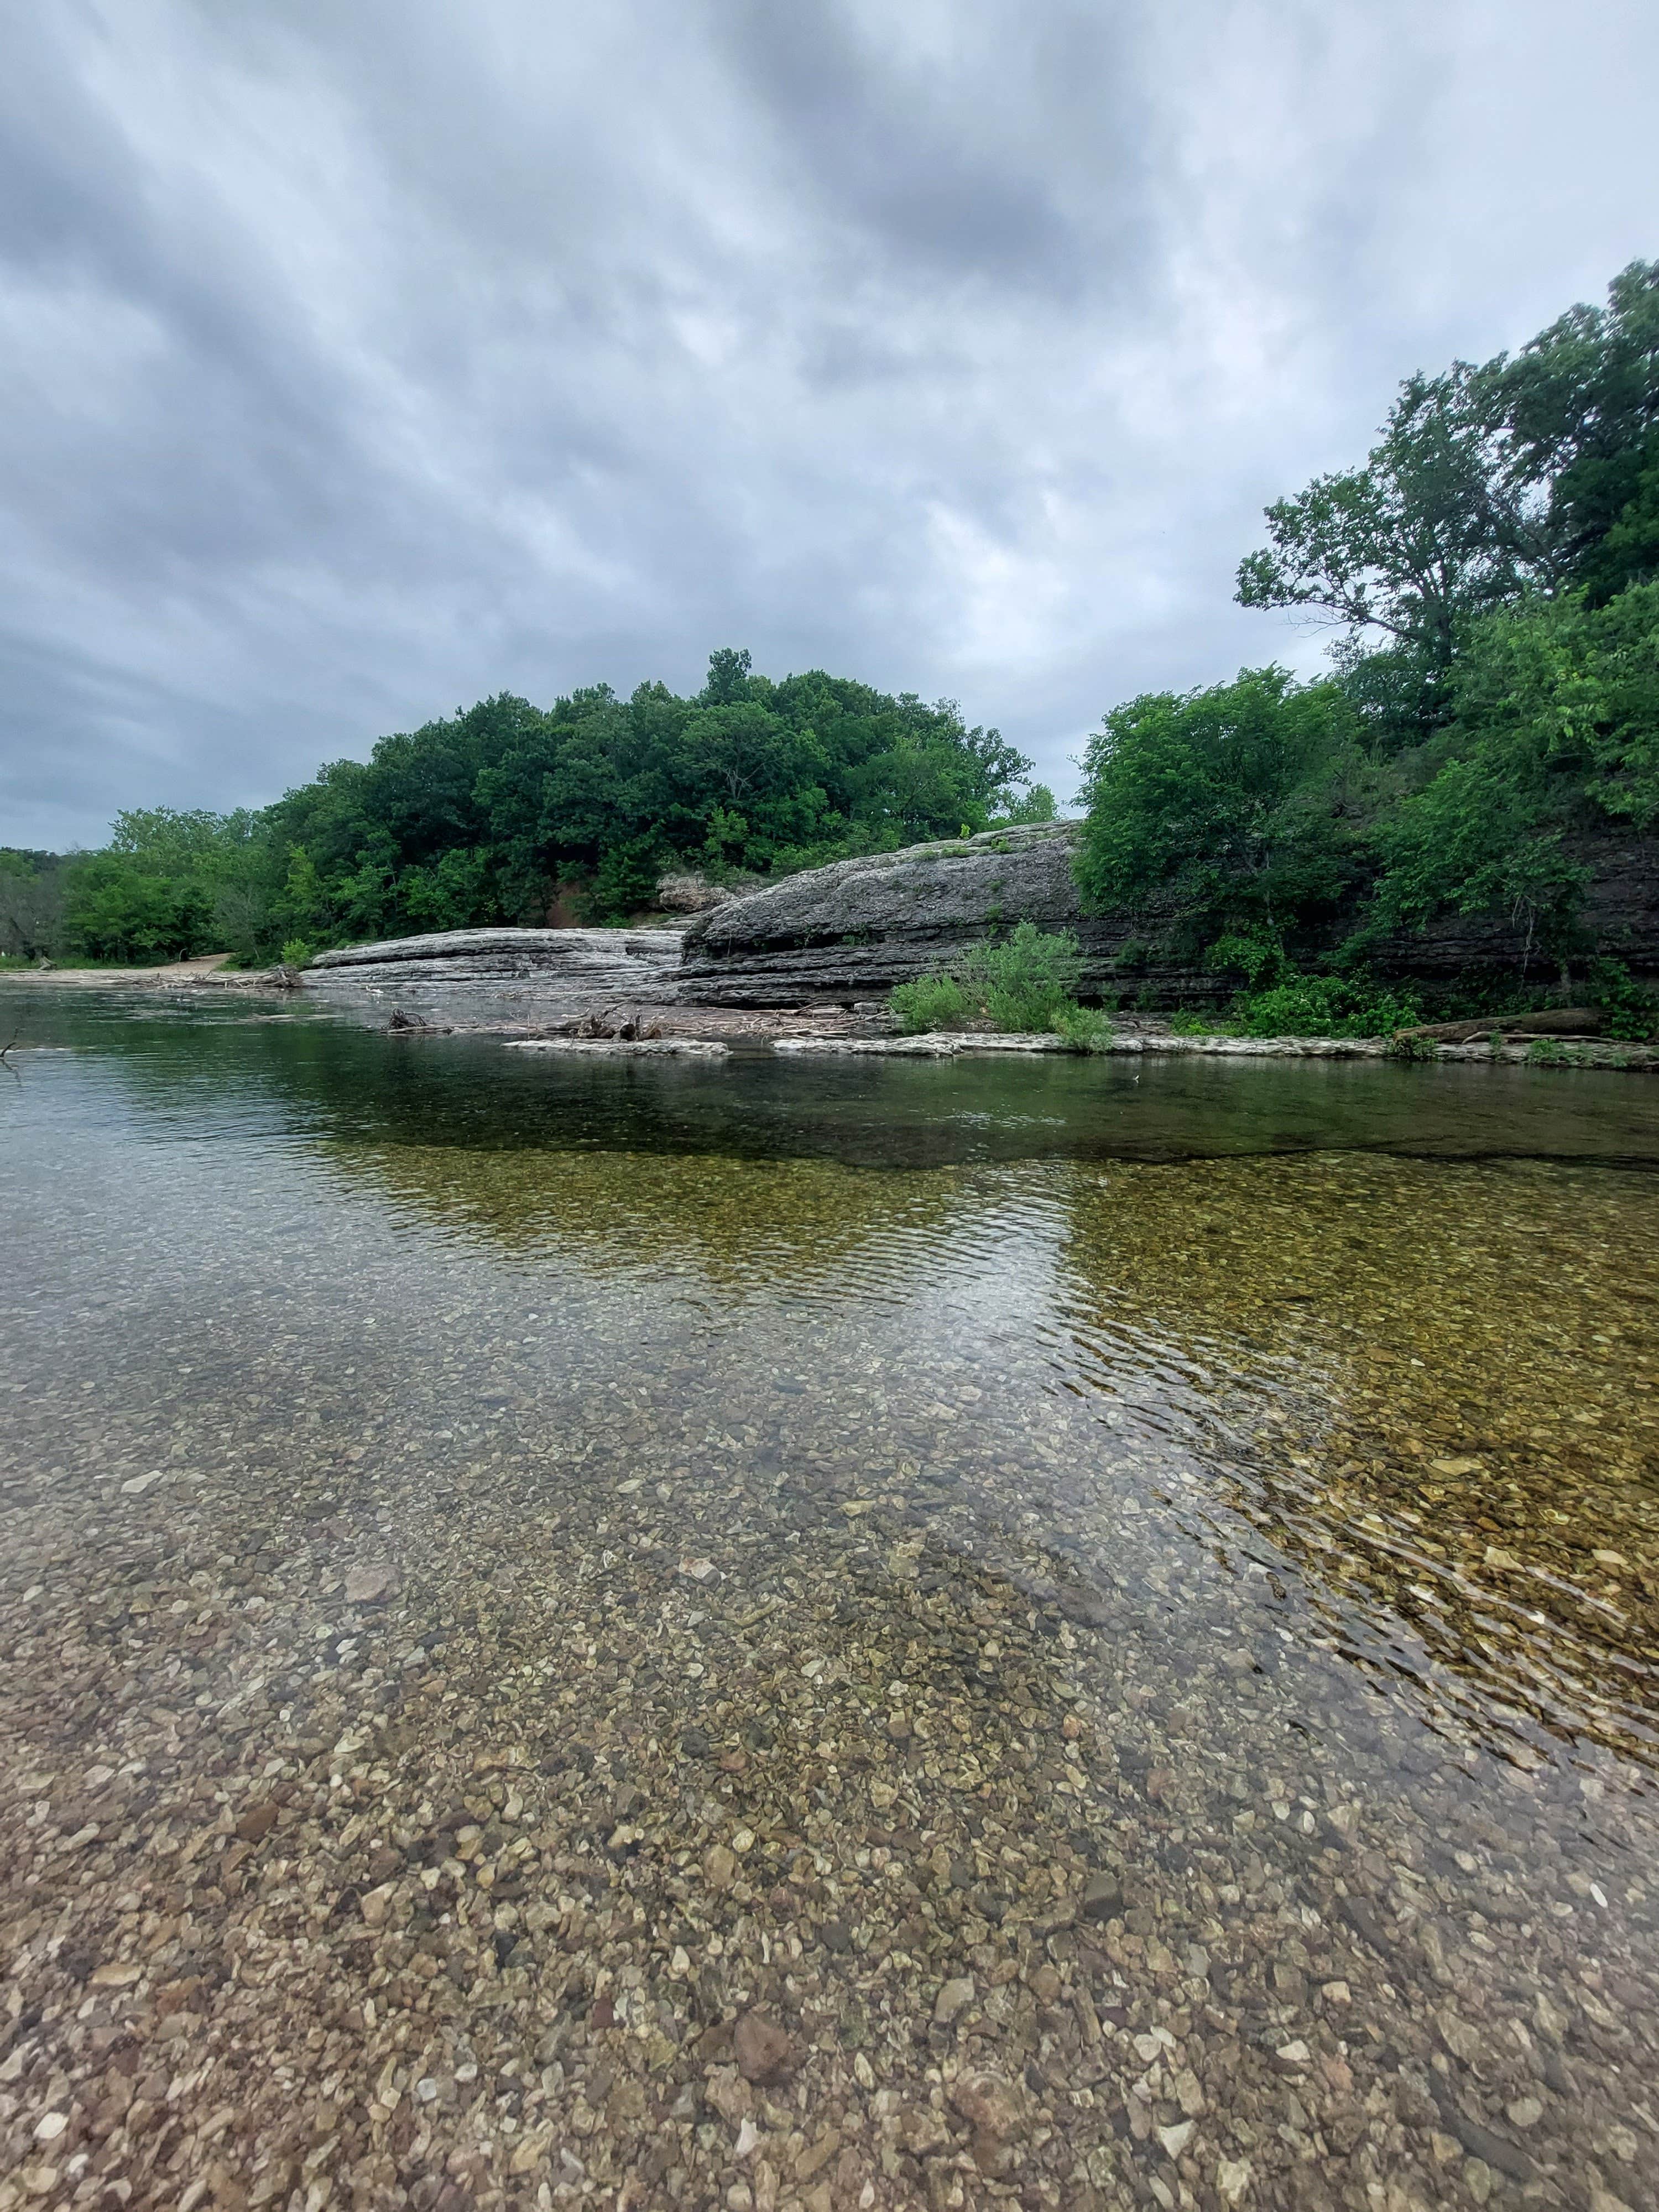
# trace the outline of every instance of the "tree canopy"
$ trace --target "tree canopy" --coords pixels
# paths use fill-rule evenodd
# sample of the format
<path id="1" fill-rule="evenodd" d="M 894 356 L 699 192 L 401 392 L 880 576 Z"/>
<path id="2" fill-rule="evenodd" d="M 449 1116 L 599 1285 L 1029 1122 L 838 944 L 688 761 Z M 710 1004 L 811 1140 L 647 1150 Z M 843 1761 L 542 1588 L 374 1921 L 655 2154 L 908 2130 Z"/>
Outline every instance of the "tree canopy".
<path id="1" fill-rule="evenodd" d="M 1659 556 L 1659 263 L 1633 263 L 1613 281 L 1605 308 L 1577 305 L 1515 355 L 1407 378 L 1364 465 L 1319 477 L 1303 491 L 1266 509 L 1270 544 L 1246 556 L 1238 571 L 1238 599 L 1247 607 L 1306 609 L 1341 626 L 1349 653 L 1381 636 L 1441 669 L 1449 668 L 1470 621 L 1529 592 L 1583 586 L 1600 602 L 1652 573 Z"/>
<path id="2" fill-rule="evenodd" d="M 1349 646 L 1377 631 L 1436 672 L 1449 668 L 1467 623 L 1548 574 L 1551 548 L 1528 484 L 1514 478 L 1490 374 L 1459 362 L 1443 375 L 1408 379 L 1364 466 L 1320 477 L 1299 494 L 1267 508 L 1270 544 L 1240 563 L 1237 597 L 1246 607 L 1308 609 L 1342 626 Z"/>
<path id="3" fill-rule="evenodd" d="M 621 920 L 649 906 L 664 872 L 691 867 L 725 880 L 768 878 L 840 856 L 984 827 L 994 817 L 1053 815 L 1052 794 L 1025 784 L 1031 764 L 994 730 L 969 726 L 954 702 L 927 702 L 817 672 L 775 680 L 754 672 L 749 653 L 727 648 L 712 654 L 706 685 L 690 698 L 647 683 L 625 699 L 601 684 L 542 707 L 505 693 L 376 744 L 368 761 L 337 761 L 263 811 L 222 816 L 155 807 L 118 816 L 110 845 L 68 869 L 67 923 L 73 944 L 94 957 L 157 957 L 223 946 L 251 957 L 291 944 L 307 947 L 465 927 L 544 922 L 551 908 L 592 921 Z"/>

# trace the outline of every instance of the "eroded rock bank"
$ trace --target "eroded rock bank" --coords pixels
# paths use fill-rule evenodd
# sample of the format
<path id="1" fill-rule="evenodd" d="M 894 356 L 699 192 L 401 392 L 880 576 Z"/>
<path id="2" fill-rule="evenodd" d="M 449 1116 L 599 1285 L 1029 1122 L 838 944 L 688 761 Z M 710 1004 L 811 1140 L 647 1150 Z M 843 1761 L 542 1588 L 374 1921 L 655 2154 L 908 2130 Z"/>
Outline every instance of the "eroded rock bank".
<path id="1" fill-rule="evenodd" d="M 471 930 L 403 939 L 326 952 L 307 971 L 307 986 L 332 1001 L 366 1008 L 392 1003 L 434 1022 L 474 1028 L 540 1027 L 592 1017 L 651 1018 L 670 1009 L 691 1020 L 742 1016 L 772 1023 L 790 1016 L 835 1014 L 878 1030 L 893 986 L 951 965 L 972 947 L 1022 921 L 1076 933 L 1082 955 L 1081 995 L 1165 1015 L 1212 1002 L 1226 983 L 1184 943 L 1172 909 L 1085 913 L 1073 872 L 1078 824 L 1017 827 L 839 861 L 767 885 L 694 914 L 684 927 Z M 1523 969 L 1524 945 L 1504 923 L 1459 917 L 1430 937 L 1404 937 L 1376 944 L 1371 963 L 1381 975 L 1407 986 L 1509 988 Z M 1652 842 L 1645 869 L 1633 848 L 1596 876 L 1584 911 L 1585 940 L 1626 960 L 1638 975 L 1659 975 L 1659 842 Z M 1334 920 L 1328 943 L 1298 946 L 1298 957 L 1316 963 L 1352 925 Z"/>
<path id="2" fill-rule="evenodd" d="M 1106 920 L 1084 916 L 1073 873 L 1075 835 L 1069 824 L 1013 829 L 848 860 L 794 876 L 695 918 L 685 933 L 680 991 L 687 1004 L 787 1006 L 881 998 L 897 983 L 944 967 L 1000 927 L 1029 918 L 1044 930 L 1073 929 L 1084 946 L 1085 988 L 1097 994 L 1118 988 L 1118 962 L 1127 932 Z"/>
<path id="3" fill-rule="evenodd" d="M 626 1003 L 671 1004 L 677 996 L 683 932 L 665 928 L 483 929 L 433 933 L 322 952 L 306 972 L 305 987 L 337 1003 L 371 1006 L 385 1003 L 468 1027 L 515 1016 L 538 1021 Z"/>
<path id="4" fill-rule="evenodd" d="M 1084 995 L 1133 1000 L 1172 1012 L 1214 1000 L 1222 980 L 1182 947 L 1172 908 L 1086 914 L 1073 872 L 1079 824 L 1058 823 L 1006 830 L 846 860 L 790 878 L 695 917 L 685 932 L 680 992 L 683 1004 L 799 1006 L 878 998 L 903 981 L 945 967 L 986 937 L 1029 918 L 1044 931 L 1073 930 L 1080 942 Z M 1629 840 L 1583 852 L 1593 878 L 1583 915 L 1585 943 L 1626 961 L 1638 973 L 1659 974 L 1659 840 Z M 1430 985 L 1510 986 L 1526 965 L 1525 934 L 1500 920 L 1444 917 L 1431 936 L 1404 935 L 1378 942 L 1371 963 L 1386 978 Z M 1297 950 L 1310 963 L 1329 953 L 1354 925 L 1350 915 Z"/>

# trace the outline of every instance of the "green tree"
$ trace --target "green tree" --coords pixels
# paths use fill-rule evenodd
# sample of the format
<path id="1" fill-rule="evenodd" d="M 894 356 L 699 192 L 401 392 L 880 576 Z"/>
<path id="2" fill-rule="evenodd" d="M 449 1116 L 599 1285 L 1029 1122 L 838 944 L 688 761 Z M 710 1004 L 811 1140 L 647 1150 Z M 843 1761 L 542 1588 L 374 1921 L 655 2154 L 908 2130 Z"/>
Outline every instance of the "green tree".
<path id="1" fill-rule="evenodd" d="M 1276 501 L 1266 510 L 1271 544 L 1246 556 L 1238 571 L 1237 598 L 1248 608 L 1308 610 L 1340 626 L 1351 656 L 1371 633 L 1380 632 L 1431 680 L 1449 670 L 1467 623 L 1550 574 L 1550 545 L 1528 484 L 1507 468 L 1502 404 L 1490 374 L 1459 362 L 1441 376 L 1408 378 L 1387 419 L 1382 438 L 1362 467 L 1321 476 L 1296 497 Z"/>
<path id="2" fill-rule="evenodd" d="M 59 855 L 42 851 L 0 847 L 0 955 L 35 959 L 57 954 L 63 949 L 64 932 L 64 864 Z"/>
<path id="3" fill-rule="evenodd" d="M 595 872 L 589 899 L 594 919 L 601 922 L 623 922 L 652 903 L 657 884 L 669 860 L 667 850 L 654 834 L 647 832 L 629 842 L 608 846 Z"/>
<path id="4" fill-rule="evenodd" d="M 1048 824 L 1058 819 L 1058 809 L 1054 792 L 1047 785 L 1036 783 L 1005 803 L 997 820 L 1012 826 Z"/>
<path id="5" fill-rule="evenodd" d="M 109 846 L 100 852 L 72 859 L 65 868 L 65 918 L 69 937 L 81 951 L 95 958 L 145 961 L 228 950 L 252 952 L 264 912 L 263 884 L 270 866 L 266 823 L 261 816 L 244 809 L 225 814 L 162 806 L 125 811 L 116 816 Z M 239 936 L 224 934 L 243 924 Z"/>
<path id="6" fill-rule="evenodd" d="M 416 931 L 441 932 L 473 927 L 479 914 L 490 912 L 495 904 L 490 884 L 491 856 L 487 848 L 452 847 L 430 862 L 401 870 L 397 881 L 398 899 L 403 915 Z"/>
<path id="7" fill-rule="evenodd" d="M 1355 708 L 1336 682 L 1297 685 L 1284 669 L 1243 671 L 1235 682 L 1185 693 L 1147 694 L 1109 714 L 1085 757 L 1084 795 L 1088 809 L 1075 866 L 1085 899 L 1097 907 L 1139 906 L 1156 900 L 1175 912 L 1188 933 L 1208 939 L 1227 929 L 1273 940 L 1335 907 L 1363 877 L 1363 839 L 1370 798 Z"/>
<path id="8" fill-rule="evenodd" d="M 1603 604 L 1628 586 L 1659 573 L 1659 262 L 1636 261 L 1612 281 L 1605 308 L 1577 304 L 1510 358 L 1501 355 L 1481 373 L 1487 404 L 1501 415 L 1507 429 L 1505 477 L 1520 493 L 1540 495 L 1557 576 L 1587 586 L 1593 604 Z"/>
<path id="9" fill-rule="evenodd" d="M 1507 747 L 1492 747 L 1449 760 L 1425 789 L 1407 798 L 1378 832 L 1384 871 L 1376 892 L 1374 916 L 1383 922 L 1423 928 L 1442 910 L 1499 914 L 1525 931 L 1524 969 L 1534 948 L 1559 954 L 1571 942 L 1571 919 L 1589 878 L 1590 869 L 1565 849 L 1563 827 L 1552 820 L 1545 766 Z"/>
<path id="10" fill-rule="evenodd" d="M 1382 924 L 1425 928 L 1443 911 L 1504 914 L 1525 932 L 1526 945 L 1557 955 L 1577 948 L 1577 913 L 1593 871 L 1583 845 L 1620 819 L 1645 830 L 1659 820 L 1659 584 L 1634 587 L 1598 608 L 1583 592 L 1532 601 L 1491 617 L 1473 630 L 1455 674 L 1453 718 L 1440 744 L 1443 757 L 1422 789 L 1406 795 L 1376 833 L 1382 868 L 1373 912 Z"/>
<path id="11" fill-rule="evenodd" d="M 199 883 L 189 878 L 175 880 L 133 865 L 128 856 L 106 852 L 76 860 L 68 872 L 66 919 L 70 937 L 79 951 L 93 959 L 145 963 L 189 957 L 205 948 L 211 916 L 211 902 Z"/>

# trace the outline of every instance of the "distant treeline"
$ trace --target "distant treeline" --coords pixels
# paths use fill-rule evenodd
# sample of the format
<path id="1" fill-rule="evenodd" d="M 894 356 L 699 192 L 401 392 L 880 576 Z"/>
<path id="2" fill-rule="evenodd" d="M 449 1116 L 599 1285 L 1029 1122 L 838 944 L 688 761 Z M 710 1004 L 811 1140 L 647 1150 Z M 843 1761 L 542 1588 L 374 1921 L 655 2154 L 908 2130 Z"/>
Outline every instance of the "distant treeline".
<path id="1" fill-rule="evenodd" d="M 757 878 L 1003 821 L 1052 818 L 1053 794 L 1027 783 L 1031 764 L 994 730 L 968 727 L 957 708 L 817 672 L 775 681 L 753 672 L 747 652 L 714 652 L 704 688 L 690 699 L 649 683 L 624 700 L 601 684 L 541 708 L 505 694 L 376 744 L 368 763 L 337 762 L 265 810 L 222 815 L 159 807 L 122 813 L 107 848 L 85 855 L 0 854 L 0 949 L 135 959 L 228 948 L 249 959 L 408 933 L 545 922 L 556 903 L 566 918 L 614 922 L 650 907 L 665 872 L 692 869 L 720 880 Z"/>
<path id="2" fill-rule="evenodd" d="M 1368 459 L 1268 508 L 1268 544 L 1242 562 L 1237 596 L 1249 607 L 1297 611 L 1334 629 L 1332 673 L 1305 683 L 1272 665 L 1205 690 L 1146 694 L 1109 713 L 1085 754 L 1079 881 L 1091 902 L 1155 913 L 1158 930 L 1226 981 L 1264 989 L 1318 966 L 1330 1007 L 1387 939 L 1465 914 L 1501 916 L 1516 930 L 1521 969 L 1592 960 L 1582 920 L 1585 890 L 1612 845 L 1659 823 L 1659 264 L 1634 264 L 1613 282 L 1605 307 L 1576 307 L 1516 354 L 1407 380 Z M 377 744 L 368 763 L 338 762 L 264 811 L 222 816 L 160 809 L 123 814 L 107 849 L 82 856 L 0 854 L 0 948 L 129 958 L 227 946 L 247 957 L 406 932 L 544 920 L 550 909 L 614 921 L 647 906 L 665 869 L 755 878 L 1004 819 L 1048 819 L 1054 800 L 997 731 L 968 727 L 957 708 L 816 673 L 772 682 L 725 650 L 693 698 L 647 684 L 623 700 L 602 685 L 540 709 L 506 695 Z"/>

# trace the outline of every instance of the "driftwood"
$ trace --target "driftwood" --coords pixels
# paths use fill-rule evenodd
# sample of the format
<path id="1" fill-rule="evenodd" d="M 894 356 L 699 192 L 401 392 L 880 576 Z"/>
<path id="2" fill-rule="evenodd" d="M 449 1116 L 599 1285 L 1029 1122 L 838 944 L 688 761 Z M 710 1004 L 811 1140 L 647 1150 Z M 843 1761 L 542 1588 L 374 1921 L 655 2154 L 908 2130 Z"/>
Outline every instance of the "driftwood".
<path id="1" fill-rule="evenodd" d="M 1604 1018 L 1600 1008 L 1544 1009 L 1507 1016 L 1491 1016 L 1403 1030 L 1395 1033 L 1397 1037 L 1445 1043 L 1469 1042 L 1488 1036 L 1512 1037 L 1517 1042 L 1546 1037 L 1589 1040 L 1601 1035 Z"/>
<path id="2" fill-rule="evenodd" d="M 617 1040 L 629 1042 L 661 1039 L 662 1032 L 659 1024 L 650 1024 L 642 1015 L 624 1013 L 621 1008 L 612 1006 L 602 1011 L 565 1021 L 551 1027 L 546 1034 L 556 1038 L 593 1041 Z"/>

